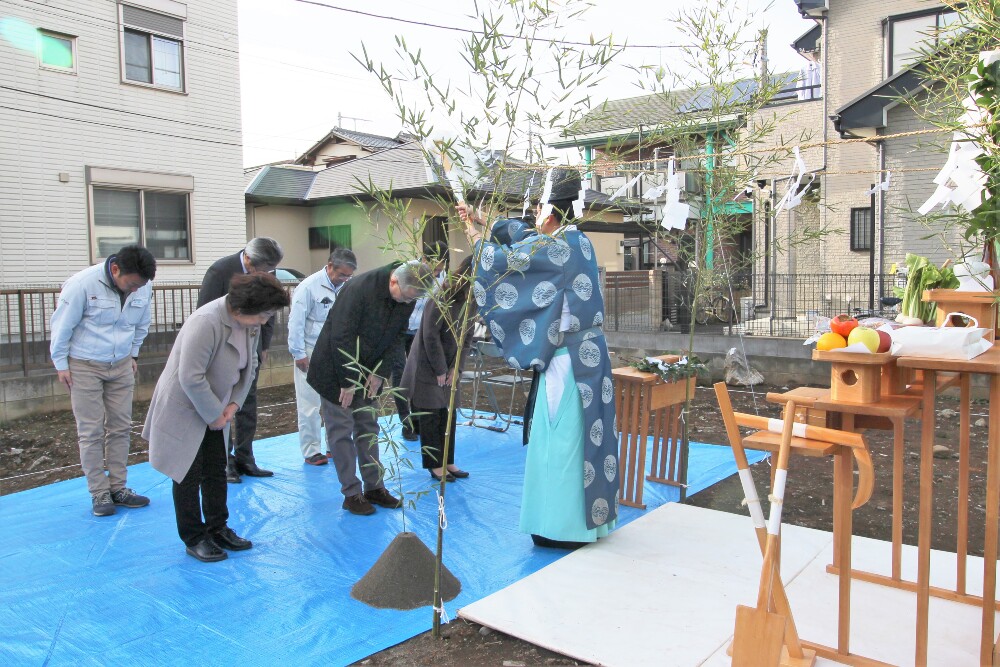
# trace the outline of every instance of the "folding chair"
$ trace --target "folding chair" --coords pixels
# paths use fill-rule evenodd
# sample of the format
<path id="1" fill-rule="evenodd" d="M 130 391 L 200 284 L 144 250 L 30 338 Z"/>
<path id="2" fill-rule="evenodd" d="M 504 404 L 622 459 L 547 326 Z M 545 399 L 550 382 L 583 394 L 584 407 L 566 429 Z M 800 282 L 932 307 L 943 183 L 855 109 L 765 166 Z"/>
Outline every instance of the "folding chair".
<path id="1" fill-rule="evenodd" d="M 473 369 L 462 373 L 462 382 L 472 384 L 472 409 L 465 424 L 498 432 L 506 432 L 512 424 L 521 425 L 524 421 L 512 414 L 517 390 L 523 390 L 525 379 L 521 370 L 508 366 L 499 347 L 491 341 L 477 341 L 472 347 Z M 490 417 L 477 415 L 480 393 L 484 397 L 492 413 Z M 496 391 L 509 392 L 509 401 L 505 400 L 506 410 L 501 410 Z M 498 426 L 491 422 L 501 421 L 504 426 Z M 500 360 L 502 365 L 497 364 L 496 360 Z M 476 423 L 480 421 L 492 423 Z"/>
<path id="2" fill-rule="evenodd" d="M 784 653 L 779 664 L 812 664 L 815 655 L 846 664 L 883 664 L 849 653 L 852 511 L 862 506 L 870 499 L 874 484 L 873 464 L 865 440 L 861 434 L 799 423 L 785 425 L 785 421 L 734 412 L 725 383 L 714 384 L 724 424 L 734 454 L 760 546 L 763 554 L 767 533 L 777 533 L 777 527 L 765 524 L 759 498 L 750 474 L 744 448 L 777 453 L 786 442 L 789 454 L 811 456 L 832 456 L 835 462 L 833 500 L 835 511 L 834 535 L 838 553 L 834 554 L 839 579 L 837 644 L 836 648 L 800 640 L 781 581 L 778 562 L 774 566 L 770 598 L 763 603 L 786 620 L 784 632 Z M 762 665 L 759 656 L 742 656 L 738 662 L 734 653 L 734 664 Z M 782 503 L 784 480 L 782 474 L 777 487 L 772 479 L 776 502 Z M 857 489 L 852 501 L 854 460 L 858 465 Z M 795 403 L 791 401 L 786 405 L 785 415 L 794 420 Z M 741 427 L 756 430 L 745 438 L 740 431 Z"/>

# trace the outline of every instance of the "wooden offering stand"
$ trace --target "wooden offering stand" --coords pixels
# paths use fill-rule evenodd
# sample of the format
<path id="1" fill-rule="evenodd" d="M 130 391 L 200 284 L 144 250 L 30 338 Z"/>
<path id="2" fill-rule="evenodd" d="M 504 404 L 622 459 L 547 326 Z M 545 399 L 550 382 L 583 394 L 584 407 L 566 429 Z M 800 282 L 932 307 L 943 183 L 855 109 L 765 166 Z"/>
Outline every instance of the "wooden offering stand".
<path id="1" fill-rule="evenodd" d="M 666 383 L 656 373 L 643 372 L 631 367 L 613 369 L 617 415 L 621 436 L 619 458 L 620 504 L 641 509 L 646 507 L 642 500 L 648 437 L 652 435 L 652 473 L 645 479 L 669 485 L 682 486 L 682 448 L 684 441 L 680 416 L 686 398 L 694 395 L 696 378 L 692 377 L 681 381 Z M 663 355 L 654 358 L 669 364 L 681 360 L 677 355 Z"/>
<path id="2" fill-rule="evenodd" d="M 882 380 L 883 368 L 894 360 L 890 353 L 853 353 L 834 350 L 830 351 L 814 350 L 812 358 L 817 361 L 831 362 L 831 384 L 830 397 L 833 401 L 851 403 L 873 403 L 878 402 L 882 392 Z"/>
<path id="3" fill-rule="evenodd" d="M 978 321 L 979 327 L 990 330 L 986 336 L 991 341 L 996 339 L 998 323 L 998 313 L 997 300 L 1000 296 L 1000 291 L 982 292 L 959 291 L 952 289 L 935 289 L 923 291 L 922 301 L 936 303 L 936 326 L 963 326 L 961 322 L 946 321 L 946 316 L 950 313 L 959 312 L 973 317 Z"/>

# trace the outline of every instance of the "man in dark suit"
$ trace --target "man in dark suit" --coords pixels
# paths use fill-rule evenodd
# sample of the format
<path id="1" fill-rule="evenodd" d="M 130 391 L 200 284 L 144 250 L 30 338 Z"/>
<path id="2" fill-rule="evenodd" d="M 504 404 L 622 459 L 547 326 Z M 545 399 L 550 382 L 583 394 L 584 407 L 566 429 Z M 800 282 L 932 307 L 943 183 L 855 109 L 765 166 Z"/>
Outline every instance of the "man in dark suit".
<path id="1" fill-rule="evenodd" d="M 258 364 L 248 396 L 235 416 L 235 437 L 230 439 L 226 474 L 228 483 L 241 483 L 241 475 L 260 477 L 270 477 L 274 472 L 257 467 L 253 452 L 253 442 L 257 421 L 257 407 L 256 394 L 259 369 L 265 362 L 273 333 L 274 319 L 273 315 L 261 328 L 257 350 Z M 199 293 L 197 304 L 198 308 L 229 293 L 230 280 L 235 275 L 273 272 L 284 256 L 282 249 L 277 240 L 267 237 L 258 237 L 250 240 L 242 251 L 222 258 L 213 263 L 206 272 Z"/>
<path id="2" fill-rule="evenodd" d="M 394 357 L 402 353 L 402 337 L 413 309 L 415 300 L 425 295 L 434 280 L 430 268 L 417 259 L 403 264 L 394 263 L 353 278 L 338 296 L 319 335 L 309 365 L 307 381 L 321 397 L 321 412 L 327 431 L 327 441 L 345 498 L 343 508 L 356 515 L 371 515 L 375 510 L 372 504 L 397 509 L 403 502 L 385 490 L 379 459 L 377 437 L 379 427 L 373 411 L 369 409 L 390 372 Z M 368 372 L 362 372 L 352 363 L 355 359 Z M 363 483 L 356 476 L 359 467 Z"/>

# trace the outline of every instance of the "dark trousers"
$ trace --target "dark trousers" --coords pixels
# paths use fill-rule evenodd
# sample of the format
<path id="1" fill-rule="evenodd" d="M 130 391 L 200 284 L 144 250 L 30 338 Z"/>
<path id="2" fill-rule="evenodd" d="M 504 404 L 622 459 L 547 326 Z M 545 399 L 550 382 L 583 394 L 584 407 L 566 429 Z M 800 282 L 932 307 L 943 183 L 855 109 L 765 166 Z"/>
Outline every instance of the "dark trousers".
<path id="1" fill-rule="evenodd" d="M 448 408 L 434 409 L 419 408 L 415 406 L 415 411 L 422 414 L 418 417 L 422 459 L 422 468 L 429 469 L 442 467 L 442 462 L 448 412 Z M 452 414 L 450 443 L 447 464 L 454 465 L 454 458 L 456 419 L 457 410 Z"/>
<path id="2" fill-rule="evenodd" d="M 409 418 L 410 412 L 410 407 L 408 399 L 399 393 L 396 393 L 393 397 L 395 402 L 399 419 L 403 429 L 417 433 L 418 431 L 418 420 Z M 402 359 L 398 359 L 394 360 L 391 370 L 391 382 L 394 387 L 398 388 L 400 384 L 405 366 L 406 359 L 409 355 L 415 335 L 407 332 L 404 335 L 405 353 Z"/>
<path id="3" fill-rule="evenodd" d="M 226 452 L 223 432 L 207 429 L 191 467 L 182 481 L 173 483 L 173 497 L 179 537 L 188 546 L 193 546 L 209 535 L 225 527 L 228 519 L 226 470 Z"/>
<path id="4" fill-rule="evenodd" d="M 260 365 L 260 358 L 258 355 L 258 363 L 249 392 L 241 408 L 236 412 L 234 421 L 235 427 L 235 435 L 230 437 L 230 448 L 229 455 L 239 463 L 245 465 L 254 464 L 253 444 L 257 423 L 257 388 Z"/>

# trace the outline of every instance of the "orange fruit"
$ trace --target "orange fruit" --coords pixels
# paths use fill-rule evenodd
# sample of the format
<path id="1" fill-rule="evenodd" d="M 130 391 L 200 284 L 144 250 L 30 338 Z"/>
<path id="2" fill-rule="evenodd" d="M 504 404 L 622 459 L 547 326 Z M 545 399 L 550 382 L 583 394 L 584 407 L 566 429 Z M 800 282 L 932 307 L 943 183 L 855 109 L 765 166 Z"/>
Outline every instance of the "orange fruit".
<path id="1" fill-rule="evenodd" d="M 835 349 L 847 347 L 847 342 L 843 336 L 837 333 L 832 332 L 828 332 L 821 335 L 816 344 L 816 349 L 822 351 L 834 350 Z"/>

